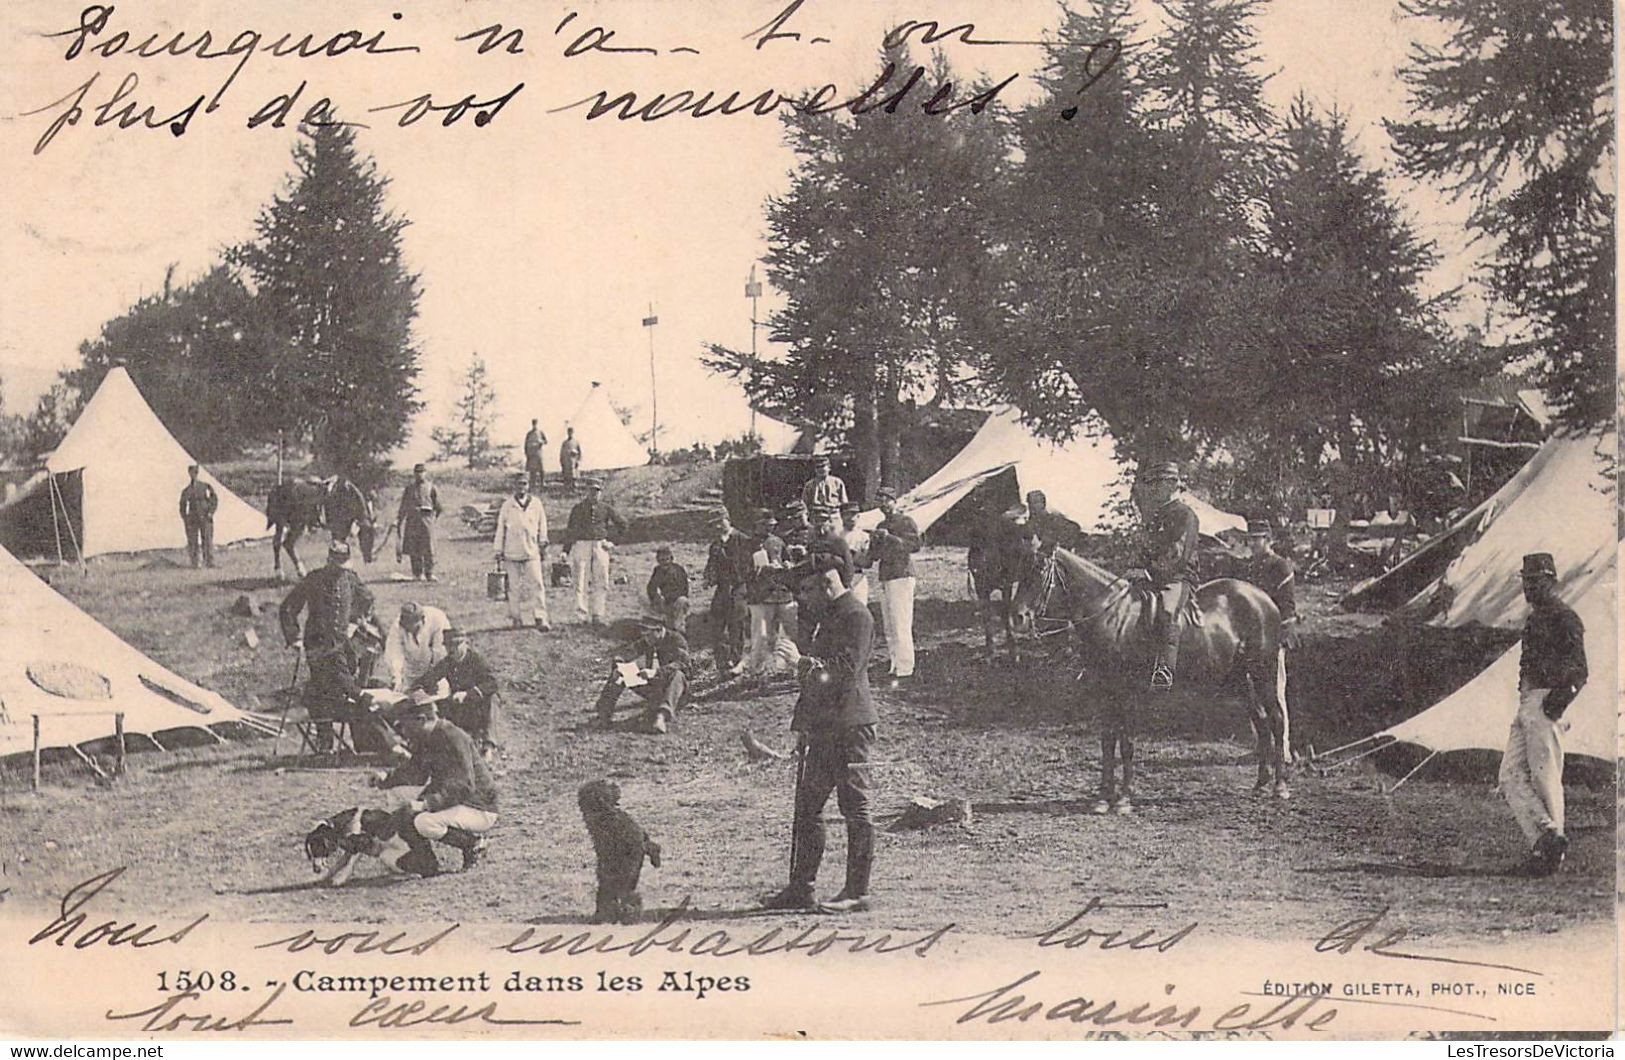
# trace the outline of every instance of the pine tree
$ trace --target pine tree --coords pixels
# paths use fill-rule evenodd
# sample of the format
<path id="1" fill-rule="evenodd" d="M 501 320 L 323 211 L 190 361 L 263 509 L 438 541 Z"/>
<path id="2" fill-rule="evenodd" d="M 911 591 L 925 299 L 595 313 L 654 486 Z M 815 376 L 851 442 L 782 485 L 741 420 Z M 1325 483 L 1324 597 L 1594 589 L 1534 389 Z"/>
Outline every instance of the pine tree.
<path id="1" fill-rule="evenodd" d="M 992 207 L 1007 160 L 1006 129 L 993 108 L 976 115 L 966 108 L 939 115 L 888 113 L 881 95 L 874 108 L 859 114 L 786 115 L 787 137 L 799 159 L 789 192 L 766 205 L 771 247 L 767 260 L 769 278 L 788 304 L 768 322 L 773 339 L 790 347 L 783 360 L 752 362 L 749 353 L 713 346 L 710 367 L 740 379 L 758 409 L 815 423 L 827 435 L 844 438 L 856 451 L 868 490 L 897 477 L 898 442 L 913 403 L 952 400 L 981 349 L 981 323 L 995 316 L 999 291 L 995 257 L 1002 242 Z M 909 82 L 916 66 L 903 48 L 882 55 L 890 92 Z M 920 103 L 953 76 L 940 56 L 918 81 Z M 965 99 L 986 86 L 960 84 L 954 98 Z"/>
<path id="2" fill-rule="evenodd" d="M 488 368 L 483 358 L 475 354 L 465 372 L 462 389 L 455 405 L 456 414 L 453 425 L 434 428 L 431 434 L 443 459 L 461 458 L 470 469 L 490 465 L 493 455 L 491 432 L 496 393 L 489 381 Z"/>
<path id="3" fill-rule="evenodd" d="M 363 480 L 375 477 L 380 459 L 406 439 L 411 418 L 421 409 L 415 384 L 419 355 L 411 336 L 420 290 L 418 276 L 407 271 L 401 256 L 401 236 L 409 222 L 386 209 L 387 182 L 371 159 L 359 156 L 352 128 L 325 125 L 306 131 L 294 150 L 294 175 L 287 190 L 262 210 L 256 223 L 257 240 L 228 252 L 228 260 L 248 272 L 266 329 L 281 339 L 267 346 L 258 369 L 276 413 L 286 426 L 308 437 L 318 462 Z"/>
<path id="4" fill-rule="evenodd" d="M 1576 423 L 1605 423 L 1615 417 L 1615 254 L 1613 177 L 1616 164 L 1614 116 L 1614 4 L 1607 0 L 1406 0 L 1408 15 L 1441 21 L 1450 34 L 1441 48 L 1417 43 L 1401 76 L 1410 89 L 1413 119 L 1387 125 L 1404 169 L 1411 175 L 1441 181 L 1453 193 L 1472 197 L 1471 226 L 1494 241 L 1491 287 L 1513 309 L 1532 338 L 1528 349 L 1543 358 L 1543 386 L 1565 420 Z"/>

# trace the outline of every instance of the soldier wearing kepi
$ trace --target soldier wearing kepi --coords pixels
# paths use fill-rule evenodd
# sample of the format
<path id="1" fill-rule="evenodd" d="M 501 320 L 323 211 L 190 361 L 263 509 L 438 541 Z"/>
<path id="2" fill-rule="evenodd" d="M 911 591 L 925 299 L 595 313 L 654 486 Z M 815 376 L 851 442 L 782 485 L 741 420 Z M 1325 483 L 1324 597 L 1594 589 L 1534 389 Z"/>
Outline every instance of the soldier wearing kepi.
<path id="1" fill-rule="evenodd" d="M 389 745 L 395 740 L 381 721 L 367 709 L 357 683 L 358 657 L 351 639 L 356 628 L 373 610 L 373 598 L 354 571 L 349 569 L 350 547 L 342 541 L 334 541 L 329 548 L 327 565 L 305 576 L 284 600 L 279 611 L 279 624 L 288 648 L 304 652 L 311 673 L 304 690 L 304 702 L 315 725 L 318 750 L 326 751 L 333 744 L 333 721 L 347 720 L 354 729 L 366 729 L 371 742 Z M 300 626 L 300 614 L 306 614 L 303 631 Z"/>
<path id="2" fill-rule="evenodd" d="M 1248 522 L 1248 541 L 1250 554 L 1244 573 L 1245 580 L 1263 590 L 1275 604 L 1281 616 L 1286 648 L 1296 650 L 1299 646 L 1298 625 L 1301 619 L 1296 609 L 1295 596 L 1295 566 L 1291 560 L 1275 552 L 1271 543 L 1272 529 L 1268 521 L 1255 519 Z"/>
<path id="3" fill-rule="evenodd" d="M 511 477 L 512 494 L 502 501 L 493 538 L 494 559 L 509 576 L 508 611 L 512 628 L 522 628 L 527 621 L 534 621 L 537 631 L 550 631 L 546 590 L 541 567 L 549 546 L 547 518 L 542 500 L 530 494 L 527 473 L 515 471 Z M 530 604 L 527 616 L 525 604 Z"/>
<path id="4" fill-rule="evenodd" d="M 868 671 L 873 642 L 873 617 L 843 583 L 837 559 L 826 554 L 815 559 L 820 586 L 830 606 L 816 637 L 813 656 L 802 659 L 803 684 L 790 727 L 798 734 L 798 765 L 792 832 L 790 884 L 763 904 L 770 909 L 820 909 L 826 912 L 862 912 L 871 908 L 870 881 L 874 852 L 874 829 L 870 804 L 870 764 L 874 754 L 878 716 L 869 690 Z M 819 904 L 813 889 L 826 845 L 822 811 L 833 790 L 847 825 L 846 883 L 835 899 Z"/>
<path id="5" fill-rule="evenodd" d="M 1134 499 L 1143 519 L 1146 543 L 1142 561 L 1159 601 L 1155 633 L 1157 653 L 1149 685 L 1154 691 L 1173 688 L 1181 631 L 1179 616 L 1192 592 L 1200 523 L 1194 511 L 1175 497 L 1181 477 L 1177 463 L 1160 463 L 1142 469 L 1135 484 Z"/>
<path id="6" fill-rule="evenodd" d="M 607 616 L 611 535 L 625 531 L 626 523 L 616 510 L 601 498 L 603 482 L 594 475 L 582 479 L 588 495 L 573 507 L 568 520 L 564 543 L 570 557 L 579 619 L 601 627 Z"/>
<path id="7" fill-rule="evenodd" d="M 748 537 L 733 527 L 727 511 L 723 508 L 712 520 L 718 535 L 709 546 L 704 582 L 716 588 L 710 606 L 710 625 L 715 663 L 720 676 L 725 676 L 743 661 L 745 629 L 750 621 L 743 591 L 749 574 L 751 548 Z"/>
<path id="8" fill-rule="evenodd" d="M 398 509 L 396 526 L 401 550 L 409 557 L 414 579 L 436 581 L 433 533 L 435 524 L 442 510 L 436 487 L 427 480 L 425 464 L 416 464 L 413 468 L 413 479 L 403 490 Z"/>
<path id="9" fill-rule="evenodd" d="M 411 707 L 403 725 L 412 754 L 408 761 L 392 774 L 375 781 L 381 787 L 423 786 L 421 791 L 401 812 L 401 836 L 411 850 L 396 863 L 404 871 L 432 877 L 441 870 L 430 842 L 438 840 L 460 851 L 464 871 L 473 868 L 486 848 L 484 836 L 497 822 L 497 792 L 490 773 L 471 739 L 463 730 L 440 717 L 433 702 L 418 702 Z"/>
<path id="10" fill-rule="evenodd" d="M 529 430 L 524 437 L 523 446 L 529 488 L 533 492 L 540 493 L 545 485 L 545 474 L 543 457 L 547 440 L 545 433 L 540 429 L 538 420 L 533 419 Z"/>
<path id="11" fill-rule="evenodd" d="M 193 464 L 188 467 L 189 482 L 180 495 L 179 510 L 185 530 L 190 563 L 193 568 L 199 567 L 200 549 L 203 566 L 214 568 L 213 547 L 213 519 L 218 506 L 218 497 L 213 487 L 199 478 L 200 470 L 199 465 Z"/>
<path id="12" fill-rule="evenodd" d="M 1521 574 L 1524 595 L 1531 609 L 1523 634 L 1519 678 L 1519 706 L 1512 724 L 1499 775 L 1500 789 L 1527 840 L 1533 845 L 1526 869 L 1533 875 L 1551 875 L 1560 867 L 1569 842 L 1564 832 L 1563 751 L 1560 734 L 1568 728 L 1560 719 L 1586 682 L 1588 674 L 1583 625 L 1576 613 L 1558 599 L 1555 561 L 1549 552 L 1524 555 Z"/>

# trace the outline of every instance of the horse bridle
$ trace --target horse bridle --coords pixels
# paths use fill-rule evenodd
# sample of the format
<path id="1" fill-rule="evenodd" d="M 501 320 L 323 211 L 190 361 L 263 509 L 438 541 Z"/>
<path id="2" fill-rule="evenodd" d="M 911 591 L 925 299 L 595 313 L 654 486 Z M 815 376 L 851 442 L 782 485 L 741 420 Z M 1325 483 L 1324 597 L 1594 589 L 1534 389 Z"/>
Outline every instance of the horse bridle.
<path id="1" fill-rule="evenodd" d="M 1048 617 L 1048 610 L 1051 597 L 1057 585 L 1064 587 L 1065 575 L 1052 551 L 1047 558 L 1040 576 L 1040 591 L 1034 614 L 1035 627 L 1040 622 L 1059 623 L 1056 629 L 1035 634 L 1041 638 L 1064 632 L 1071 626 L 1084 624 L 1100 617 L 1116 605 L 1121 592 L 1120 587 L 1126 588 L 1129 584 L 1126 579 L 1116 576 L 1105 594 L 1101 606 L 1089 614 L 1075 618 L 1057 619 Z"/>

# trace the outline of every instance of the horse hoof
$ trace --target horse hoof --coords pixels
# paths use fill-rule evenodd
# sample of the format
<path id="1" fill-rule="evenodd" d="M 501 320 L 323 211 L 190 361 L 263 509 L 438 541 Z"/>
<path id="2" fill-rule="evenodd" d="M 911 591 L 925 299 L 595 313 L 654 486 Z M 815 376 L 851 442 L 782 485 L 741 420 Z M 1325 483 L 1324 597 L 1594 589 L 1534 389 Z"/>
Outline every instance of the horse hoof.
<path id="1" fill-rule="evenodd" d="M 1289 786 L 1284 782 L 1280 782 L 1275 785 L 1274 792 L 1276 798 L 1283 800 L 1287 800 L 1291 798 L 1291 792 Z"/>
<path id="2" fill-rule="evenodd" d="M 1253 795 L 1258 796 L 1268 794 L 1270 790 L 1270 782 L 1266 779 L 1261 779 L 1255 783 L 1251 790 Z"/>
<path id="3" fill-rule="evenodd" d="M 1091 808 L 1091 812 L 1096 815 L 1105 815 L 1109 813 L 1111 809 L 1111 803 L 1104 799 L 1100 799 L 1093 804 Z"/>
<path id="4" fill-rule="evenodd" d="M 1130 799 L 1126 797 L 1120 797 L 1114 804 L 1113 808 L 1116 814 L 1120 816 L 1128 816 L 1134 814 L 1134 808 Z"/>

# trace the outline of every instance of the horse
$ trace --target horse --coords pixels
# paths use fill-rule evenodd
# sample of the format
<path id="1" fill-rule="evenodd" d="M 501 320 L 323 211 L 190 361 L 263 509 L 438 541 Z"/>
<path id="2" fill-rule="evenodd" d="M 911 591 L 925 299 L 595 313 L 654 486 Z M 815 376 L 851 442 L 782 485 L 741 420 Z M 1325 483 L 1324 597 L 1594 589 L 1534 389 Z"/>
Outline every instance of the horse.
<path id="1" fill-rule="evenodd" d="M 1228 578 L 1207 582 L 1194 591 L 1201 621 L 1183 627 L 1176 678 L 1179 687 L 1214 688 L 1234 682 L 1245 686 L 1259 763 L 1254 793 L 1272 792 L 1282 800 L 1290 797 L 1287 769 L 1290 747 L 1282 625 L 1278 609 L 1263 591 L 1243 581 Z M 1123 579 L 1065 549 L 1057 548 L 1049 558 L 1033 552 L 1018 584 L 1011 622 L 1019 635 L 1027 635 L 1052 607 L 1059 607 L 1071 624 L 1084 658 L 1101 660 L 1126 683 L 1125 695 L 1132 699 L 1148 693 L 1143 684 L 1156 649 L 1152 634 L 1156 603 L 1148 584 Z M 1115 698 L 1105 712 L 1102 736 L 1102 787 L 1094 812 L 1132 812 L 1133 748 L 1129 711 Z M 1122 787 L 1115 789 L 1115 763 L 1121 751 Z"/>
<path id="2" fill-rule="evenodd" d="M 990 661 L 995 657 L 994 624 L 996 617 L 1004 630 L 1007 650 L 1012 660 L 1020 661 L 1020 648 L 1012 622 L 1012 610 L 1018 581 L 1032 547 L 1031 535 L 1026 528 L 1002 514 L 994 514 L 989 516 L 967 554 L 970 588 L 978 600 L 978 612 L 984 634 L 986 656 Z M 1001 595 L 998 611 L 993 610 L 993 593 Z"/>
<path id="3" fill-rule="evenodd" d="M 296 576 L 302 578 L 305 570 L 296 552 L 297 543 L 305 530 L 325 527 L 331 530 L 335 540 L 348 540 L 353 532 L 357 537 L 366 563 L 372 562 L 376 531 L 372 506 L 360 489 L 349 480 L 335 476 L 329 479 L 287 480 L 273 486 L 266 500 L 267 528 L 272 530 L 273 568 L 278 579 L 282 577 L 282 554 L 286 552 Z"/>

